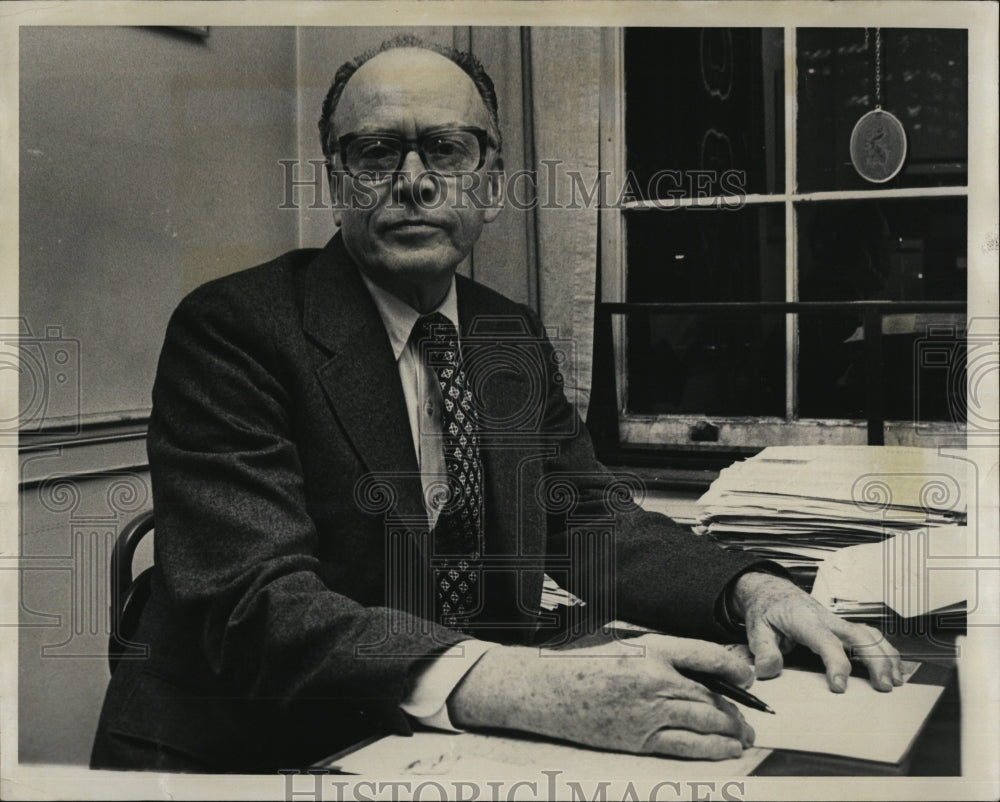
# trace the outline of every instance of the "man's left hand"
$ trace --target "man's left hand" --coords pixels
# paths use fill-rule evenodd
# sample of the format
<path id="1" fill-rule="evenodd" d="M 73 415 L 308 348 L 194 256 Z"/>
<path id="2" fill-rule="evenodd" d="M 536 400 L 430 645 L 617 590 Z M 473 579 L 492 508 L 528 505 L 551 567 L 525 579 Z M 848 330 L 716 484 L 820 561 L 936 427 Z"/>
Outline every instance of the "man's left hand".
<path id="1" fill-rule="evenodd" d="M 769 678 L 779 674 L 783 664 L 781 646 L 795 642 L 803 644 L 821 657 L 825 666 L 828 683 L 831 690 L 838 693 L 846 690 L 847 679 L 851 672 L 850 657 L 858 658 L 866 665 L 871 683 L 878 691 L 888 691 L 903 683 L 899 653 L 878 631 L 870 627 L 845 621 L 832 613 L 788 580 L 771 574 L 750 571 L 739 577 L 733 589 L 732 599 L 737 613 L 745 623 L 750 651 L 754 655 L 757 678 Z"/>

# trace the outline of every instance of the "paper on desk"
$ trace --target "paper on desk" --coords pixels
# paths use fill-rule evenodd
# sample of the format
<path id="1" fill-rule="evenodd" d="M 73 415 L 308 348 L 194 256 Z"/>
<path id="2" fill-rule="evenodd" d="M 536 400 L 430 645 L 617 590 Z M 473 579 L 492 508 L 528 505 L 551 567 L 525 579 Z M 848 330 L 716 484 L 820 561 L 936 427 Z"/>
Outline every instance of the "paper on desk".
<path id="1" fill-rule="evenodd" d="M 475 779 L 480 782 L 493 781 L 515 782 L 526 779 L 545 782 L 541 771 L 559 771 L 572 780 L 628 778 L 636 781 L 646 778 L 683 777 L 687 779 L 746 776 L 770 754 L 768 750 L 757 748 L 746 749 L 740 758 L 720 761 L 695 761 L 597 751 L 529 737 L 507 737 L 469 733 L 419 732 L 410 737 L 390 736 L 336 761 L 342 771 L 368 776 L 391 777 L 433 775 Z"/>
<path id="2" fill-rule="evenodd" d="M 541 608 L 546 611 L 551 611 L 560 606 L 574 607 L 577 606 L 585 606 L 585 602 L 569 591 L 559 586 L 558 583 L 547 574 L 544 574 L 541 602 Z"/>
<path id="3" fill-rule="evenodd" d="M 882 542 L 852 546 L 829 554 L 820 566 L 811 594 L 827 607 L 835 608 L 839 603 L 864 604 L 883 603 L 903 617 L 922 615 L 971 599 L 976 574 L 962 565 L 962 559 L 976 554 L 975 530 L 968 527 L 945 526 L 931 529 L 920 529 L 898 535 Z"/>
<path id="4" fill-rule="evenodd" d="M 836 694 L 828 690 L 825 674 L 785 669 L 776 679 L 757 681 L 750 690 L 777 712 L 773 715 L 741 707 L 742 712 L 755 731 L 757 747 L 815 752 L 880 762 L 895 763 L 902 759 L 943 690 L 941 686 L 906 683 L 888 693 L 876 691 L 866 678 L 849 677 L 846 693 Z"/>

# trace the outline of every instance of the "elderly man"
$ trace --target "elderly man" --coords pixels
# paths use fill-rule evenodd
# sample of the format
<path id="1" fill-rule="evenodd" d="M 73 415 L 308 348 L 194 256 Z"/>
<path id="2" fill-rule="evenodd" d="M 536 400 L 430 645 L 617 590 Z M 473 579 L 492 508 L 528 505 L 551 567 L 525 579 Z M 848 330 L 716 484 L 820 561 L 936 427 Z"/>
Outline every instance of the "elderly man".
<path id="1" fill-rule="evenodd" d="M 560 387 L 557 361 L 533 312 L 455 274 L 483 230 L 502 210 L 503 189 L 496 98 L 490 78 L 471 56 L 403 39 L 342 66 L 328 95 L 320 124 L 339 231 L 323 250 L 303 250 L 201 287 L 182 302 L 169 325 L 156 379 L 148 443 L 156 514 L 156 561 L 152 591 L 135 640 L 149 645 L 148 660 L 124 660 L 112 678 L 91 759 L 93 767 L 262 772 L 303 766 L 375 732 L 408 733 L 414 721 L 439 728 L 502 728 L 533 732 L 607 749 L 716 759 L 737 756 L 754 735 L 734 706 L 683 674 L 708 671 L 743 686 L 781 670 L 781 646 L 800 641 L 823 657 L 832 691 L 844 691 L 850 653 L 866 662 L 874 687 L 887 691 L 900 682 L 898 655 L 873 631 L 830 616 L 768 564 L 726 552 L 620 497 Z M 571 660 L 540 601 L 545 572 L 586 603 L 592 625 L 611 614 L 669 633 L 574 648 Z M 746 637 L 755 660 L 722 644 Z M 597 522 L 587 535 L 570 526 L 569 517 Z"/>

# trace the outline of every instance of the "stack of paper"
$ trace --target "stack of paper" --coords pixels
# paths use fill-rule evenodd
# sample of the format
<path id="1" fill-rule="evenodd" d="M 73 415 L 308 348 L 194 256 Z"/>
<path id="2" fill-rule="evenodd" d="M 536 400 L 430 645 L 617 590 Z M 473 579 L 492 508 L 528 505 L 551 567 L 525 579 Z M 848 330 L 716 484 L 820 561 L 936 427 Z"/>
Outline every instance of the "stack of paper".
<path id="1" fill-rule="evenodd" d="M 976 541 L 969 527 L 950 526 L 912 531 L 881 542 L 851 547 L 833 553 L 820 565 L 811 594 L 836 613 L 853 618 L 881 618 L 888 609 L 905 618 L 934 613 L 960 611 L 975 593 L 976 572 L 967 569 L 966 560 L 976 554 Z"/>
<path id="2" fill-rule="evenodd" d="M 712 536 L 727 548 L 753 551 L 783 564 L 803 588 L 810 589 L 819 564 L 835 551 L 848 546 L 879 542 L 903 533 L 965 523 L 967 515 L 966 463 L 960 458 L 930 449 L 902 447 L 819 446 L 811 447 L 770 447 L 751 458 L 726 468 L 699 501 L 701 511 L 696 531 Z"/>

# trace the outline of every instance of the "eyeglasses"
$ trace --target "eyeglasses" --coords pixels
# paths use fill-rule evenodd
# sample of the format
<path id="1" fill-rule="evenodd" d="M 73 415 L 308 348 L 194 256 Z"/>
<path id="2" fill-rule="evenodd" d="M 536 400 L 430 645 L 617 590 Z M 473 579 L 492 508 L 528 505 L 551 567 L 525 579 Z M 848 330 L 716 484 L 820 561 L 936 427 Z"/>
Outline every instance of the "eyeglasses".
<path id="1" fill-rule="evenodd" d="M 411 140 L 391 133 L 352 133 L 339 137 L 339 151 L 344 170 L 354 177 L 373 182 L 383 182 L 400 170 L 406 157 L 412 150 L 416 150 L 427 171 L 446 176 L 479 170 L 484 164 L 489 141 L 487 131 L 474 127 L 430 130 Z"/>

